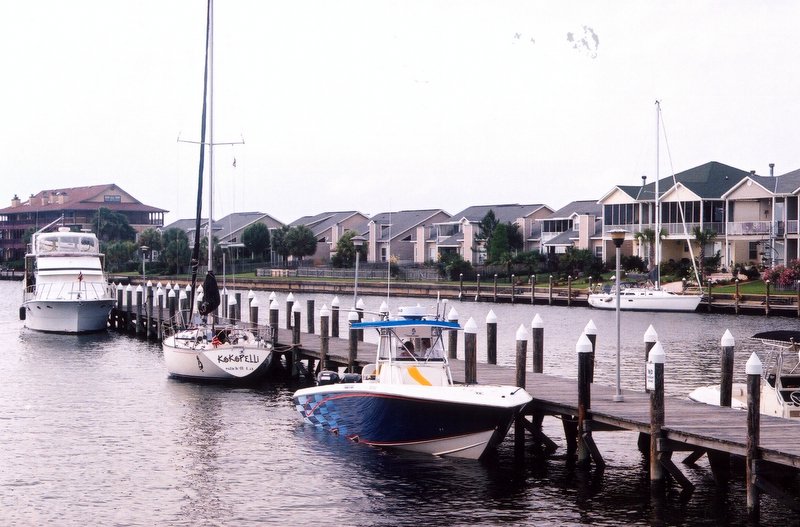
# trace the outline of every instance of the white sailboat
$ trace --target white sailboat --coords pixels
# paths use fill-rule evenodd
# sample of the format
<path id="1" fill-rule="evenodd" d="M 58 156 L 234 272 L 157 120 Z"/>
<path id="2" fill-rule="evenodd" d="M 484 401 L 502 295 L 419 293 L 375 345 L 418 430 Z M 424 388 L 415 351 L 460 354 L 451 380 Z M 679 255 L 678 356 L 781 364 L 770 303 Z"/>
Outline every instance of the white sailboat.
<path id="1" fill-rule="evenodd" d="M 45 232 L 59 222 L 61 218 L 33 234 L 30 251 L 25 257 L 25 273 L 23 281 L 23 302 L 19 313 L 27 328 L 39 331 L 65 333 L 84 333 L 106 330 L 109 314 L 115 303 L 103 267 L 103 256 L 100 252 L 98 239 L 95 234 L 88 232 L 71 232 L 67 227 L 61 227 L 55 232 Z"/>
<path id="2" fill-rule="evenodd" d="M 656 234 L 655 247 L 655 278 L 652 285 L 645 286 L 616 284 L 609 291 L 591 292 L 588 297 L 588 302 L 591 307 L 602 309 L 617 309 L 617 298 L 619 298 L 619 309 L 633 311 L 667 311 L 694 312 L 702 300 L 702 294 L 678 293 L 662 289 L 660 281 L 661 243 L 660 193 L 659 188 L 659 151 L 660 103 L 656 100 L 656 151 L 655 204 L 654 230 Z M 686 229 L 684 220 L 684 234 L 686 234 Z"/>
<path id="3" fill-rule="evenodd" d="M 182 313 L 166 332 L 162 344 L 165 363 L 170 376 L 187 380 L 222 382 L 252 382 L 262 378 L 268 373 L 273 360 L 272 339 L 269 327 L 250 325 L 246 327 L 238 321 L 221 319 L 215 314 L 220 302 L 220 296 L 213 270 L 213 245 L 212 241 L 213 193 L 213 0 L 208 0 L 205 77 L 203 101 L 195 235 L 192 257 L 192 279 L 190 295 L 188 321 Z M 199 258 L 204 166 L 206 148 L 210 156 L 207 171 L 209 187 L 208 198 L 209 216 L 207 234 L 208 238 L 207 271 L 203 286 L 203 300 L 197 303 L 197 315 L 193 314 Z M 208 141 L 206 141 L 206 122 L 208 122 Z"/>

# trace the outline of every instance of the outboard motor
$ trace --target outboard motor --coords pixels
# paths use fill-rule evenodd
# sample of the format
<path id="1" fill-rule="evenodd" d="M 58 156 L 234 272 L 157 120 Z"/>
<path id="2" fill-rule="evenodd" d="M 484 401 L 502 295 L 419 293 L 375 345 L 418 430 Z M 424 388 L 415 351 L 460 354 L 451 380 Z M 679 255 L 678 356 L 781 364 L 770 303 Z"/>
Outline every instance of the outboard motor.
<path id="1" fill-rule="evenodd" d="M 357 373 L 344 373 L 341 378 L 340 382 L 345 383 L 359 383 L 363 380 L 361 374 Z"/>
<path id="2" fill-rule="evenodd" d="M 23 320 L 23 322 L 26 318 L 26 308 L 23 306 L 22 305 L 19 309 L 19 314 L 20 320 Z"/>
<path id="3" fill-rule="evenodd" d="M 326 370 L 322 370 L 317 376 L 317 384 L 321 386 L 326 385 L 334 384 L 340 382 L 340 378 L 337 372 Z"/>

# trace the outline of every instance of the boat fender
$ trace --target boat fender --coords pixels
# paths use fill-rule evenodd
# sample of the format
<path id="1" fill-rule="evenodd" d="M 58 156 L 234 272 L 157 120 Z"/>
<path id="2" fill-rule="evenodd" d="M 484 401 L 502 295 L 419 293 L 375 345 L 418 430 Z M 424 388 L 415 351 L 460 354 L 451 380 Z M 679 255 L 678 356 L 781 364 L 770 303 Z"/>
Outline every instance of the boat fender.
<path id="1" fill-rule="evenodd" d="M 355 373 L 344 373 L 341 378 L 340 382 L 345 383 L 359 383 L 363 380 L 361 374 Z"/>
<path id="2" fill-rule="evenodd" d="M 24 306 L 21 306 L 19 309 L 19 318 L 24 321 L 26 318 L 26 310 Z"/>
<path id="3" fill-rule="evenodd" d="M 326 385 L 334 384 L 340 382 L 340 379 L 338 373 L 334 371 L 324 370 L 317 375 L 317 384 L 321 386 Z"/>

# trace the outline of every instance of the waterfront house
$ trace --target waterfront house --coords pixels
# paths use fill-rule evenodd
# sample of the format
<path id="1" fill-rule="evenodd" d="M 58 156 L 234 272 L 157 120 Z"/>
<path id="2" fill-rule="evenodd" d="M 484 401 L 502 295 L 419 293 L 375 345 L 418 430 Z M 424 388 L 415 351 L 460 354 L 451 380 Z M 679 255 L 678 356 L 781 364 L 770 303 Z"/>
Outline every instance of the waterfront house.
<path id="1" fill-rule="evenodd" d="M 448 220 L 451 215 L 440 209 L 423 209 L 380 213 L 373 216 L 368 223 L 368 245 L 367 262 L 385 262 L 392 257 L 396 258 L 398 264 L 424 263 L 426 260 L 425 245 L 434 224 Z"/>
<path id="2" fill-rule="evenodd" d="M 26 251 L 25 234 L 39 229 L 63 216 L 63 225 L 78 230 L 87 229 L 97 233 L 96 216 L 101 207 L 123 215 L 134 230 L 139 233 L 148 228 L 159 228 L 163 226 L 165 209 L 145 205 L 115 184 L 100 185 L 43 190 L 23 201 L 16 195 L 12 198 L 11 206 L 0 210 L 0 250 L 3 261 L 22 260 Z"/>
<path id="3" fill-rule="evenodd" d="M 582 200 L 572 202 L 542 219 L 538 220 L 541 226 L 541 253 L 555 255 L 563 254 L 572 248 L 592 251 L 595 255 L 602 258 L 602 206 L 595 200 Z"/>
<path id="4" fill-rule="evenodd" d="M 351 230 L 360 235 L 367 235 L 369 218 L 365 215 L 357 211 L 341 211 L 339 212 L 325 212 L 310 216 L 305 216 L 298 219 L 289 224 L 290 227 L 304 225 L 312 231 L 317 241 L 317 250 L 310 260 L 315 264 L 329 264 L 332 256 L 336 251 L 336 246 L 340 238 L 346 231 Z"/>
<path id="5" fill-rule="evenodd" d="M 499 205 L 485 205 L 469 207 L 452 216 L 449 220 L 440 222 L 434 224 L 426 242 L 426 253 L 432 261 L 444 254 L 451 252 L 460 254 L 464 260 L 474 264 L 483 264 L 486 258 L 486 250 L 480 225 L 490 210 L 499 223 L 511 223 L 517 225 L 523 236 L 524 244 L 523 251 L 539 250 L 540 246 L 540 224 L 537 220 L 543 219 L 554 212 L 549 206 L 541 204 L 501 204 Z"/>

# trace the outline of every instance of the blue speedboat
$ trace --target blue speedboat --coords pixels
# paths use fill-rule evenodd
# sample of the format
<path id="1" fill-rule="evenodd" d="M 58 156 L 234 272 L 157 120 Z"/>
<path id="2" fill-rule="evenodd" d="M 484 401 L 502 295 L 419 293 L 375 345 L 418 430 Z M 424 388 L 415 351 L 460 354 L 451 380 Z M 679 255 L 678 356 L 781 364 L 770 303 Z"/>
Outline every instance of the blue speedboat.
<path id="1" fill-rule="evenodd" d="M 462 329 L 457 323 L 426 316 L 420 308 L 405 308 L 394 319 L 384 315 L 383 320 L 352 324 L 355 329 L 372 329 L 378 331 L 379 339 L 376 361 L 364 367 L 360 375 L 345 374 L 340 377 L 336 372 L 321 372 L 317 386 L 297 390 L 293 397 L 297 409 L 305 421 L 354 441 L 382 447 L 390 447 L 438 455 L 477 459 L 503 439 L 516 415 L 532 398 L 525 390 L 514 386 L 454 384 L 443 343 L 443 332 Z"/>

